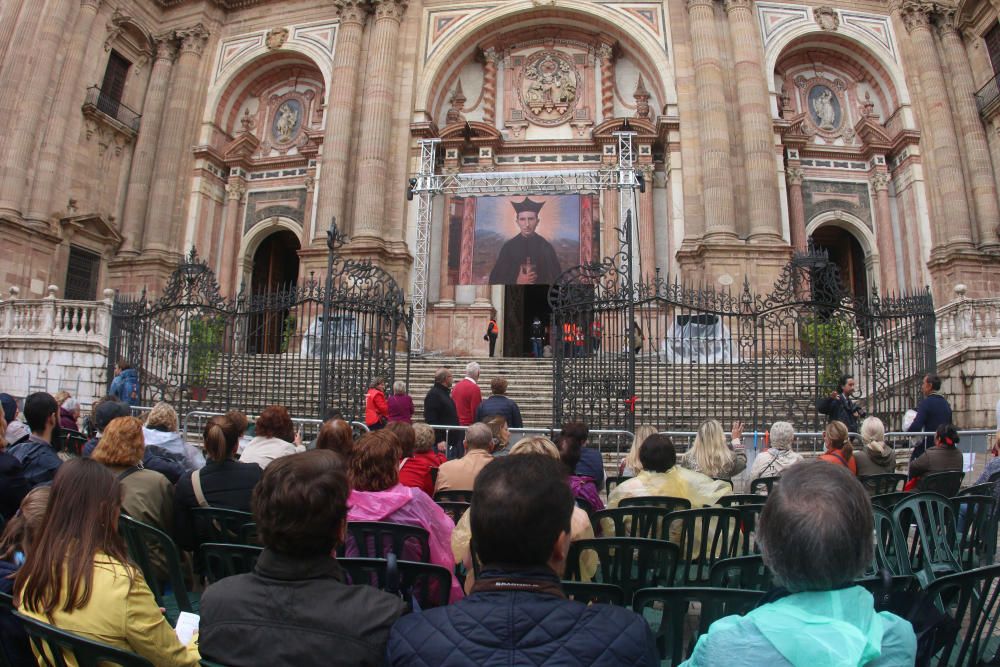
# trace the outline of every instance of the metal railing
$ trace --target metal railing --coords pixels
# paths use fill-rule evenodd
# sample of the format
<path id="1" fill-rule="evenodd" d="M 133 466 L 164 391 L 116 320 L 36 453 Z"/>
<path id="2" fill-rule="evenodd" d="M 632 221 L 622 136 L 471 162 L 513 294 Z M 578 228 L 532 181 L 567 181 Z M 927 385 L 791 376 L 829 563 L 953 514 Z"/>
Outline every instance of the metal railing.
<path id="1" fill-rule="evenodd" d="M 995 102 L 1000 98 L 1000 74 L 998 74 L 981 88 L 975 95 L 978 111 L 982 114 L 984 110 Z"/>
<path id="2" fill-rule="evenodd" d="M 95 85 L 87 89 L 84 106 L 93 108 L 109 117 L 133 131 L 138 132 L 140 123 L 141 115 L 117 99 L 104 93 L 99 86 Z"/>

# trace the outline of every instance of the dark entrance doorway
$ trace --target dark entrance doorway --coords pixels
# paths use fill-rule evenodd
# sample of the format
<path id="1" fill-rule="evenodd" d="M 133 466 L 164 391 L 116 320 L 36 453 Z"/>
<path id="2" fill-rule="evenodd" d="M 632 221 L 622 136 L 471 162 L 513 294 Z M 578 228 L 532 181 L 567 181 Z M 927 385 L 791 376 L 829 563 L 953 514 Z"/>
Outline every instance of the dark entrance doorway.
<path id="1" fill-rule="evenodd" d="M 549 285 L 510 285 L 505 288 L 504 320 L 503 325 L 504 336 L 503 357 L 532 357 L 531 334 L 531 324 L 536 316 L 541 320 L 546 332 L 542 345 L 550 344 L 549 333 L 551 310 L 548 301 Z"/>
<path id="2" fill-rule="evenodd" d="M 832 225 L 826 225 L 815 230 L 811 237 L 815 247 L 823 249 L 827 251 L 829 259 L 838 266 L 841 277 L 848 288 L 855 297 L 867 297 L 870 293 L 865 262 L 865 252 L 853 234 L 843 228 Z"/>
<path id="3" fill-rule="evenodd" d="M 298 281 L 299 259 L 297 252 L 301 246 L 297 238 L 291 231 L 281 230 L 264 239 L 254 254 L 251 282 L 251 291 L 253 295 L 271 294 L 295 285 Z M 272 354 L 284 352 L 288 339 L 286 331 L 295 331 L 294 317 L 286 311 L 268 311 L 253 316 L 250 325 L 249 347 L 251 353 Z"/>

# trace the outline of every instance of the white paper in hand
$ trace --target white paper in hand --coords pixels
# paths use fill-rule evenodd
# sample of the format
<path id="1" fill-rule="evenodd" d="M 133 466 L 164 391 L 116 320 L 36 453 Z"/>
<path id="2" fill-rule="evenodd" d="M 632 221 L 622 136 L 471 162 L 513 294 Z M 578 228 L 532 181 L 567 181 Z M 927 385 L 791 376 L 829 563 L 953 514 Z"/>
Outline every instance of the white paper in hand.
<path id="1" fill-rule="evenodd" d="M 187 646 L 199 628 L 200 615 L 182 611 L 179 615 L 175 628 L 175 632 L 178 638 L 183 645 Z"/>

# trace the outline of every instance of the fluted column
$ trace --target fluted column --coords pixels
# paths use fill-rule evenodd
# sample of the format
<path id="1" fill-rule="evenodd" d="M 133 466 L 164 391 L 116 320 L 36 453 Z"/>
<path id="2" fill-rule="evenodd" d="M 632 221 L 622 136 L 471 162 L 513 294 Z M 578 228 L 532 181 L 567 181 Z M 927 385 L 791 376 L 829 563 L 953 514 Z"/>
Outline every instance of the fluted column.
<path id="1" fill-rule="evenodd" d="M 750 0 L 724 0 L 734 52 L 736 87 L 742 131 L 744 161 L 748 184 L 748 210 L 751 240 L 758 239 L 781 240 L 781 220 L 774 141 L 774 133 L 768 95 L 768 86 L 761 61 L 762 47 Z"/>
<path id="2" fill-rule="evenodd" d="M 14 35 L 18 19 L 22 12 L 22 8 L 25 3 L 34 4 L 31 0 L 8 0 L 0 6 L 0 63 L 4 62 L 8 50 Z"/>
<path id="3" fill-rule="evenodd" d="M 340 22 L 330 90 L 327 94 L 327 106 L 323 146 L 323 155 L 318 188 L 318 211 L 316 228 L 313 232 L 313 242 L 323 240 L 331 219 L 335 218 L 340 228 L 344 229 L 344 217 L 348 183 L 348 167 L 351 162 L 351 144 L 359 60 L 363 33 L 369 6 L 367 0 L 335 0 Z"/>
<path id="4" fill-rule="evenodd" d="M 706 237 L 735 237 L 735 217 L 730 170 L 731 158 L 730 136 L 719 42 L 717 36 L 713 0 L 687 0 L 692 41 L 692 53 L 700 123 L 699 127 L 702 163 Z"/>
<path id="5" fill-rule="evenodd" d="M 9 133 L 0 164 L 0 214 L 19 215 L 22 197 L 25 193 L 28 167 L 33 161 L 33 154 L 42 119 L 47 117 L 44 106 L 45 95 L 50 92 L 50 83 L 57 56 L 63 52 L 63 37 L 67 31 L 69 20 L 74 8 L 74 3 L 64 0 L 49 0 L 42 11 L 42 23 L 34 40 L 26 40 L 18 49 L 34 53 L 36 58 L 29 71 L 21 72 L 21 76 L 30 78 L 14 102 L 14 114 L 5 117 Z"/>
<path id="6" fill-rule="evenodd" d="M 82 0 L 80 9 L 68 47 L 52 108 L 44 141 L 36 163 L 35 174 L 25 216 L 28 220 L 47 221 L 52 208 L 59 163 L 65 150 L 64 141 L 71 114 L 79 112 L 79 100 L 84 91 L 80 76 L 87 45 L 97 37 L 91 34 L 102 0 Z"/>
<path id="7" fill-rule="evenodd" d="M 484 66 L 483 103 L 484 110 L 483 117 L 484 122 L 491 125 L 495 125 L 496 117 L 496 97 L 497 65 L 499 57 L 495 48 L 491 47 L 484 50 L 484 58 L 485 62 Z"/>
<path id="8" fill-rule="evenodd" d="M 357 172 L 358 179 L 353 220 L 354 237 L 381 238 L 384 214 L 393 95 L 395 87 L 395 74 L 400 23 L 409 0 L 373 0 L 374 20 L 370 36 L 362 108 L 362 120 L 360 136 L 364 138 L 360 145 Z"/>
<path id="9" fill-rule="evenodd" d="M 937 24 L 945 57 L 951 77 L 953 108 L 964 144 L 969 177 L 972 190 L 978 240 L 981 247 L 1000 248 L 996 230 L 1000 222 L 1000 209 L 986 134 L 975 101 L 976 89 L 968 56 L 955 24 L 955 9 L 948 9 L 939 14 Z"/>
<path id="10" fill-rule="evenodd" d="M 900 7 L 900 13 L 913 44 L 913 53 L 927 115 L 923 120 L 924 130 L 931 139 L 935 170 L 935 184 L 940 195 L 940 200 L 947 209 L 946 218 L 933 221 L 934 248 L 971 246 L 972 241 L 970 212 L 965 193 L 957 136 L 948 98 L 945 77 L 930 24 L 929 4 L 918 0 L 905 0 Z"/>
<path id="11" fill-rule="evenodd" d="M 163 113 L 170 76 L 177 53 L 177 45 L 173 32 L 156 38 L 156 52 L 142 110 L 143 114 L 132 162 L 122 226 L 124 240 L 121 251 L 125 253 L 139 253 L 149 198 L 152 175 L 154 168 Z"/>
<path id="12" fill-rule="evenodd" d="M 649 164 L 639 166 L 645 177 L 646 189 L 645 193 L 637 193 L 639 209 L 640 253 L 640 267 L 643 276 L 650 277 L 654 275 L 656 267 L 656 253 L 653 194 L 654 190 L 654 166 Z M 669 235 L 669 226 L 664 226 L 662 232 Z"/>
<path id="13" fill-rule="evenodd" d="M 241 241 L 240 222 L 240 213 L 242 209 L 242 204 L 246 191 L 246 187 L 244 179 L 238 176 L 231 176 L 226 186 L 227 198 L 225 216 L 225 227 L 223 231 L 223 247 L 227 249 L 222 254 L 222 265 L 220 269 L 221 284 L 220 289 L 223 294 L 235 294 L 239 288 L 237 272 L 237 256 Z"/>
<path id="14" fill-rule="evenodd" d="M 0 118 L 11 119 L 18 113 L 20 101 L 20 90 L 30 83 L 29 73 L 33 71 L 33 60 L 37 54 L 32 48 L 19 48 L 17 46 L 33 42 L 43 11 L 37 11 L 38 5 L 37 0 L 18 0 L 11 3 L 4 3 L 3 12 L 4 23 L 0 24 L 0 37 L 4 38 L 3 47 L 3 56 L 0 60 L 0 84 L 7 93 L 0 95 Z M 2 157 L 8 143 L 14 136 L 11 131 L 0 132 L 0 157 Z M 10 44 L 16 33 L 20 38 L 13 49 Z"/>
<path id="15" fill-rule="evenodd" d="M 899 289 L 895 258 L 895 245 L 893 241 L 892 226 L 888 190 L 889 174 L 884 171 L 885 167 L 880 167 L 878 171 L 871 176 L 870 183 L 875 194 L 876 204 L 876 214 L 877 246 L 879 254 L 879 266 L 881 286 L 881 292 L 885 293 L 890 291 L 898 293 Z"/>
<path id="16" fill-rule="evenodd" d="M 785 171 L 786 180 L 788 187 L 789 219 L 790 243 L 793 249 L 798 252 L 806 252 L 807 245 L 805 213 L 802 189 L 803 173 L 800 167 L 789 165 Z"/>
<path id="17" fill-rule="evenodd" d="M 177 199 L 178 174 L 183 168 L 189 148 L 186 133 L 193 97 L 197 89 L 197 77 L 201 59 L 209 34 L 200 23 L 192 27 L 176 31 L 180 49 L 160 130 L 146 223 L 144 228 L 143 249 L 173 252 L 179 248 L 178 211 L 181 207 Z"/>

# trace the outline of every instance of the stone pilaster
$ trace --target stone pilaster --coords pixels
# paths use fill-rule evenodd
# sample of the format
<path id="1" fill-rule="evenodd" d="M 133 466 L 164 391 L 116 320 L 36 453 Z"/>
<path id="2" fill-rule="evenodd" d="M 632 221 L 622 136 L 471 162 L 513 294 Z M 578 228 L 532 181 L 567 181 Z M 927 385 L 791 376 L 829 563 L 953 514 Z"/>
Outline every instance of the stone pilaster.
<path id="1" fill-rule="evenodd" d="M 29 69 L 26 62 L 23 70 L 4 68 L 9 73 L 18 73 L 17 79 L 25 83 L 13 103 L 13 114 L 4 116 L 10 123 L 0 166 L 0 215 L 20 216 L 28 169 L 34 159 L 33 155 L 43 118 L 47 118 L 44 102 L 47 94 L 51 92 L 50 82 L 57 58 L 65 48 L 63 42 L 75 4 L 66 0 L 48 0 L 41 12 L 42 22 L 34 39 L 27 38 L 16 50 L 29 52 L 35 56 L 34 62 Z M 12 84 L 16 78 L 10 76 L 5 82 Z M 7 91 L 8 95 L 15 88 L 11 86 Z"/>
<path id="2" fill-rule="evenodd" d="M 237 263 L 241 239 L 241 215 L 242 205 L 246 192 L 246 185 L 244 179 L 238 176 L 231 176 L 226 186 L 225 225 L 223 232 L 223 247 L 227 249 L 222 254 L 222 262 L 219 273 L 220 288 L 221 294 L 235 294 L 239 288 L 238 263 Z"/>
<path id="3" fill-rule="evenodd" d="M 496 119 L 496 91 L 497 75 L 499 56 L 494 47 L 489 47 L 483 51 L 484 58 L 485 62 L 484 67 L 484 78 L 483 91 L 484 99 L 483 104 L 484 110 L 483 114 L 484 122 L 494 126 Z"/>
<path id="4" fill-rule="evenodd" d="M 177 53 L 177 45 L 173 32 L 156 38 L 156 51 L 142 111 L 143 115 L 132 162 L 122 226 L 124 240 L 121 252 L 136 255 L 140 250 L 156 155 L 170 75 Z"/>
<path id="5" fill-rule="evenodd" d="M 879 168 L 870 178 L 870 183 L 875 195 L 876 211 L 877 246 L 879 257 L 880 293 L 894 292 L 898 293 L 900 288 L 897 276 L 895 244 L 893 240 L 891 217 L 888 190 L 888 185 L 891 179 L 884 166 Z"/>
<path id="6" fill-rule="evenodd" d="M 188 125 L 202 56 L 209 34 L 201 23 L 175 32 L 180 44 L 180 50 L 160 131 L 148 210 L 143 239 L 143 249 L 172 255 L 181 251 L 178 240 L 180 236 L 179 225 L 180 212 L 185 203 L 178 199 L 178 183 L 188 173 L 184 170 L 189 156 Z"/>
<path id="7" fill-rule="evenodd" d="M 945 78 L 934 37 L 931 31 L 931 17 L 932 5 L 918 0 L 905 0 L 899 7 L 900 14 L 913 45 L 913 53 L 927 116 L 922 119 L 925 136 L 930 138 L 935 176 L 933 184 L 940 194 L 940 200 L 947 209 L 947 219 L 932 219 L 932 229 L 934 250 L 967 249 L 972 246 L 971 218 L 964 185 L 957 136 L 948 98 Z"/>
<path id="8" fill-rule="evenodd" d="M 742 130 L 743 150 L 748 189 L 748 210 L 751 240 L 781 241 L 781 218 L 774 143 L 774 133 L 768 95 L 768 87 L 761 60 L 763 50 L 750 0 L 724 0 L 734 52 L 734 71 Z"/>
<path id="9" fill-rule="evenodd" d="M 0 63 L 4 62 L 8 50 L 16 30 L 17 22 L 25 0 L 9 0 L 0 7 Z"/>
<path id="10" fill-rule="evenodd" d="M 1000 249 L 1000 228 L 1000 213 L 992 163 L 984 127 L 979 115 L 975 100 L 976 89 L 967 53 L 955 24 L 955 10 L 949 8 L 938 13 L 937 25 L 953 91 L 952 104 L 958 127 L 964 143 L 966 161 L 973 198 L 978 243 L 981 248 Z"/>
<path id="11" fill-rule="evenodd" d="M 613 49 L 612 45 L 605 43 L 600 45 L 597 54 L 600 63 L 601 85 L 601 98 L 602 120 L 606 121 L 614 117 L 614 72 Z"/>
<path id="12" fill-rule="evenodd" d="M 395 85 L 395 75 L 400 24 L 409 0 L 373 0 L 374 18 L 368 49 L 368 57 L 363 94 L 360 136 L 365 138 L 358 148 L 357 181 L 353 221 L 353 241 L 382 247 L 382 227 L 384 215 L 392 109 Z"/>
<path id="13" fill-rule="evenodd" d="M 95 18 L 99 10 L 102 0 L 82 0 L 64 62 L 42 147 L 35 166 L 35 175 L 25 217 L 30 221 L 47 224 L 51 212 L 64 206 L 66 201 L 53 201 L 53 195 L 57 192 L 65 192 L 56 187 L 56 175 L 66 148 L 64 141 L 71 114 L 79 114 L 79 98 L 83 97 L 84 89 L 79 80 L 87 45 L 96 38 L 92 33 Z"/>
<path id="14" fill-rule="evenodd" d="M 803 173 L 796 159 L 794 166 L 790 163 L 786 168 L 785 173 L 788 190 L 790 243 L 795 252 L 805 252 L 807 248 L 806 226 L 802 189 Z"/>
<path id="15" fill-rule="evenodd" d="M 645 178 L 646 187 L 644 193 L 636 193 L 638 206 L 639 228 L 639 255 L 641 272 L 644 277 L 653 278 L 656 268 L 656 247 L 653 194 L 654 188 L 654 167 L 651 163 L 638 166 Z M 669 226 L 661 227 L 662 233 L 669 235 Z"/>
<path id="16" fill-rule="evenodd" d="M 334 0 L 340 19 L 340 25 L 333 68 L 331 88 L 327 95 L 327 105 L 323 147 L 323 156 L 318 189 L 318 211 L 316 228 L 313 232 L 313 245 L 325 244 L 325 234 L 331 220 L 335 218 L 340 229 L 345 229 L 345 207 L 348 183 L 348 166 L 351 162 L 351 144 L 354 108 L 362 37 L 369 6 L 367 0 Z"/>
<path id="17" fill-rule="evenodd" d="M 687 0 L 692 41 L 692 53 L 700 123 L 703 190 L 705 213 L 705 238 L 736 239 L 735 216 L 730 169 L 732 156 L 722 67 L 713 0 Z"/>

